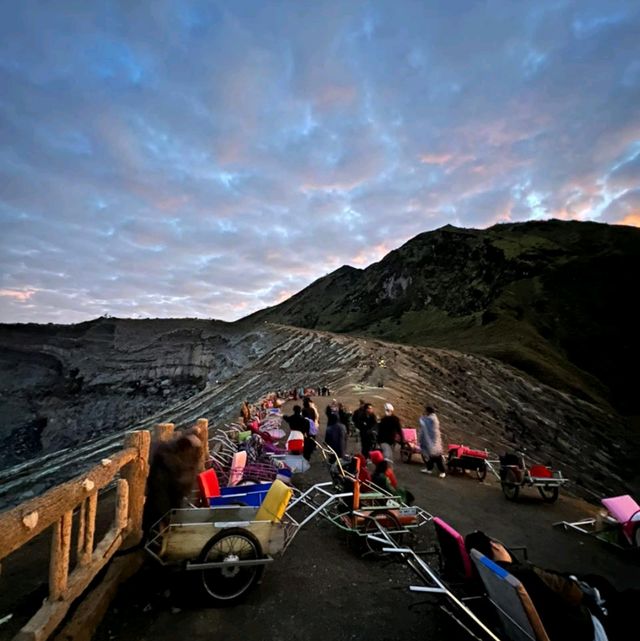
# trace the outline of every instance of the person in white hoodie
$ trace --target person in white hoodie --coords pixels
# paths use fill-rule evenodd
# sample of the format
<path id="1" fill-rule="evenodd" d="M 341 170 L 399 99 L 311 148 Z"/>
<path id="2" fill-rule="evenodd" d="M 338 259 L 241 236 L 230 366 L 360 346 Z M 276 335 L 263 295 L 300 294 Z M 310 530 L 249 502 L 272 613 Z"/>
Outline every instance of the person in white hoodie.
<path id="1" fill-rule="evenodd" d="M 440 426 L 438 418 L 433 407 L 426 405 L 426 415 L 420 417 L 419 421 L 420 427 L 419 441 L 422 454 L 426 467 L 420 471 L 426 474 L 431 474 L 433 470 L 434 465 L 439 469 L 439 478 L 444 478 L 446 475 L 444 466 L 442 440 Z"/>

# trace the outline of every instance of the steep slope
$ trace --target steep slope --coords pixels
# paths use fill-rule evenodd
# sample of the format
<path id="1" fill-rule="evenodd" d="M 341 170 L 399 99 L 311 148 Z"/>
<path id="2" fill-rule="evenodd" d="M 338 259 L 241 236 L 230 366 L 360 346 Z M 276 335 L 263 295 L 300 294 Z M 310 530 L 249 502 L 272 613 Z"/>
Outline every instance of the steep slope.
<path id="1" fill-rule="evenodd" d="M 578 494 L 628 491 L 640 485 L 637 468 L 638 448 L 624 420 L 605 409 L 539 384 L 495 360 L 453 351 L 400 345 L 374 340 L 263 323 L 262 328 L 245 338 L 265 347 L 259 357 L 247 360 L 246 366 L 220 384 L 210 386 L 191 397 L 171 405 L 137 423 L 135 427 L 149 427 L 158 422 L 172 421 L 181 426 L 189 425 L 199 417 L 207 417 L 213 427 L 236 416 L 242 400 L 258 398 L 267 391 L 304 384 L 326 384 L 343 400 L 363 397 L 373 402 L 380 413 L 384 400 L 390 400 L 408 425 L 415 424 L 427 400 L 437 406 L 448 442 L 465 442 L 500 452 L 519 446 L 526 447 L 532 460 L 543 462 L 551 461 L 575 482 L 572 487 Z M 77 474 L 80 468 L 102 458 L 121 446 L 123 430 L 134 426 L 123 424 L 121 429 L 90 440 L 78 436 L 73 448 L 0 472 L 0 504 L 19 499 L 19 492 L 33 493 L 63 478 Z"/>
<path id="2" fill-rule="evenodd" d="M 101 318 L 94 321 L 70 326 L 42 325 L 0 325 L 0 467 L 43 453 L 74 445 L 132 424 L 237 373 L 253 358 L 268 350 L 270 345 L 252 332 L 237 331 L 229 324 L 216 321 L 180 320 L 130 320 Z"/>
<path id="3" fill-rule="evenodd" d="M 548 384 L 600 402 L 611 402 L 624 413 L 633 413 L 634 378 L 627 375 L 640 359 L 640 339 L 636 326 L 634 290 L 640 271 L 640 229 L 582 222 L 546 221 L 494 226 L 486 230 L 466 230 L 449 226 L 417 236 L 364 271 L 345 266 L 316 282 L 283 303 L 250 316 L 248 322 L 267 320 L 311 328 L 367 335 L 405 343 L 445 347 L 492 356 L 521 369 Z"/>

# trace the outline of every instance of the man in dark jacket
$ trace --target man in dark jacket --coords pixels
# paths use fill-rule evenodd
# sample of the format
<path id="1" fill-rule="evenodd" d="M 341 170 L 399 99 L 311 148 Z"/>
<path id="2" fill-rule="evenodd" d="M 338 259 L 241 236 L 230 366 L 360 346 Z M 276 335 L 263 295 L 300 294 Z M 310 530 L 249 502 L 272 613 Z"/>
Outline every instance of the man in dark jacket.
<path id="1" fill-rule="evenodd" d="M 361 407 L 354 413 L 353 420 L 356 427 L 360 433 L 362 454 L 367 458 L 373 446 L 375 437 L 374 429 L 377 424 L 377 418 L 374 412 L 371 403 L 361 403 Z"/>
<path id="2" fill-rule="evenodd" d="M 384 407 L 385 411 L 385 415 L 379 421 L 377 433 L 377 441 L 386 459 L 393 462 L 393 449 L 396 442 L 403 443 L 402 428 L 399 417 L 394 414 L 394 406 L 390 403 L 385 403 Z"/>
<path id="3" fill-rule="evenodd" d="M 306 438 L 309 434 L 309 422 L 302 414 L 302 407 L 296 404 L 293 408 L 293 414 L 288 416 L 283 417 L 289 426 L 291 430 L 297 430 L 303 433 Z"/>
<path id="4" fill-rule="evenodd" d="M 343 458 L 346 452 L 347 434 L 346 427 L 339 420 L 339 416 L 333 413 L 329 415 L 325 436 L 325 443 L 334 450 L 339 458 Z"/>

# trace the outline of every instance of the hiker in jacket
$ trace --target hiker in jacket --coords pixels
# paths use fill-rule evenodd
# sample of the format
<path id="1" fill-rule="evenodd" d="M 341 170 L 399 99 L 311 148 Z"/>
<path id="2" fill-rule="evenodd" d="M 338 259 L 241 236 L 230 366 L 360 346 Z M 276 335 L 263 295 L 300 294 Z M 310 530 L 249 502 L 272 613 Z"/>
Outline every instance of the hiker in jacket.
<path id="1" fill-rule="evenodd" d="M 432 473 L 434 465 L 439 469 L 439 478 L 444 478 L 446 475 L 444 466 L 442 440 L 439 421 L 434 409 L 432 406 L 426 406 L 426 414 L 420 417 L 419 421 L 420 427 L 419 440 L 422 456 L 426 466 L 421 472 L 428 474 Z"/>

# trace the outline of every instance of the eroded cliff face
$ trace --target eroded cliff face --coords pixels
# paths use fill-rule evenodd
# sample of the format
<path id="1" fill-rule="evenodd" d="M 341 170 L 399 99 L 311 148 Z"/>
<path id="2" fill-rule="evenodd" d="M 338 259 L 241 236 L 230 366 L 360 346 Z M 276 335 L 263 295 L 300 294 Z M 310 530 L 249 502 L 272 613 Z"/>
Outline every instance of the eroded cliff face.
<path id="1" fill-rule="evenodd" d="M 104 341 L 105 353 L 119 355 L 119 365 L 103 356 L 101 367 L 97 356 L 85 360 L 77 355 L 73 365 L 86 364 L 79 374 L 91 381 L 78 396 L 86 394 L 84 419 L 58 432 L 55 423 L 43 430 L 49 452 L 62 442 L 72 447 L 0 472 L 0 504 L 32 494 L 73 475 L 122 446 L 122 432 L 135 427 L 144 429 L 158 422 L 171 421 L 186 427 L 200 417 L 208 418 L 214 427 L 237 416 L 242 399 L 255 400 L 269 391 L 301 385 L 328 385 L 336 396 L 356 404 L 358 397 L 373 401 L 380 413 L 384 400 L 391 400 L 407 426 L 415 425 L 426 401 L 437 407 L 447 442 L 462 442 L 498 453 L 526 446 L 533 461 L 554 464 L 573 480 L 572 490 L 589 495 L 628 491 L 640 486 L 637 464 L 638 444 L 625 420 L 608 408 L 551 388 L 494 359 L 452 351 L 394 344 L 376 340 L 265 323 L 255 326 L 207 333 L 196 323 L 189 322 L 174 336 L 175 326 L 167 325 L 137 348 L 129 325 L 126 341 Z M 110 425 L 91 425 L 87 418 L 91 401 L 99 408 L 105 385 L 110 385 L 121 418 Z M 202 372 L 208 367 L 210 372 L 224 372 L 217 382 L 196 384 L 194 394 L 174 382 L 187 371 Z M 136 412 L 138 402 L 148 407 L 144 420 L 122 418 L 127 407 Z M 144 391 L 131 392 L 131 383 L 145 379 Z M 57 380 L 53 374 L 41 374 L 40 382 Z M 152 385 L 169 393 L 149 393 L 148 386 Z M 59 353 L 57 358 L 64 366 L 70 356 Z M 118 373 L 127 370 L 124 384 L 118 378 Z M 191 331 L 191 347 L 182 340 Z M 172 375 L 171 384 L 163 386 L 161 382 Z M 49 360 L 45 371 L 56 370 Z M 176 354 L 184 355 L 185 361 L 179 364 Z"/>
<path id="2" fill-rule="evenodd" d="M 103 318 L 74 326 L 54 326 L 20 325 L 0 327 L 0 405 L 2 412 L 0 427 L 0 467 L 86 441 L 101 435 L 125 428 L 236 373 L 270 347 L 256 332 L 237 332 L 225 323 L 205 321 L 180 320 L 139 321 Z"/>

